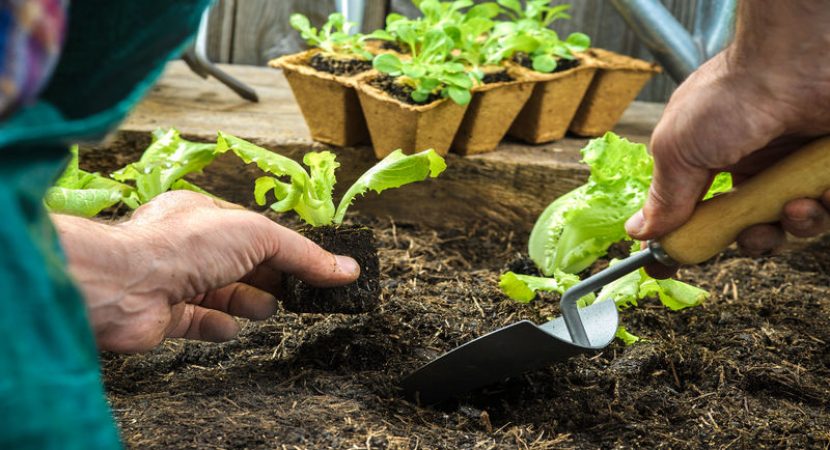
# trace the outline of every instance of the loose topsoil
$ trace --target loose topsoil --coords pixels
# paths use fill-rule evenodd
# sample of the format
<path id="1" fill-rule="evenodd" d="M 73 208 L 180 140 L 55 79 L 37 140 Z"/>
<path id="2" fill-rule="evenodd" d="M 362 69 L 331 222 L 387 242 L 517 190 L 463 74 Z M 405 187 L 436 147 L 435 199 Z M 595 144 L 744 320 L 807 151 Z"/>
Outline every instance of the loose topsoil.
<path id="1" fill-rule="evenodd" d="M 372 62 L 360 59 L 341 59 L 328 57 L 319 53 L 312 56 L 308 63 L 313 69 L 323 72 L 341 76 L 353 76 L 367 71 L 372 69 Z"/>
<path id="2" fill-rule="evenodd" d="M 128 448 L 356 448 L 452 449 L 529 448 L 828 448 L 830 436 L 830 237 L 816 242 L 804 250 L 762 259 L 748 259 L 729 251 L 710 264 L 681 270 L 681 278 L 710 290 L 713 295 L 704 306 L 672 313 L 652 300 L 642 300 L 640 308 L 621 313 L 626 326 L 645 340 L 628 348 L 618 341 L 594 357 L 578 357 L 517 378 L 437 408 L 421 408 L 404 400 L 396 384 L 401 376 L 456 345 L 520 318 L 541 322 L 558 311 L 553 296 L 524 306 L 505 299 L 497 290 L 497 277 L 508 264 L 520 258 L 526 238 L 481 225 L 445 232 L 375 221 L 380 248 L 382 299 L 379 310 L 365 315 L 299 315 L 282 311 L 263 323 L 247 323 L 238 340 L 220 345 L 170 340 L 151 354 L 128 356 L 104 355 L 104 374 L 110 400 Z"/>

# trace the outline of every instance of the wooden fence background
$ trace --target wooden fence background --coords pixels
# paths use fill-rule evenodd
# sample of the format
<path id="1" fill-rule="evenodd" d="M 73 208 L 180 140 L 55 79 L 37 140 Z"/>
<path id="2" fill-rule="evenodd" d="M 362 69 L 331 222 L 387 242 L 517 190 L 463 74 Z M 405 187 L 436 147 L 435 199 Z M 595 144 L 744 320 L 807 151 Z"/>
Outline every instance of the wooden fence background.
<path id="1" fill-rule="evenodd" d="M 280 55 L 295 52 L 305 46 L 299 36 L 288 24 L 288 17 L 295 12 L 306 14 L 316 25 L 324 22 L 327 15 L 335 10 L 335 0 L 218 0 L 211 14 L 210 25 L 209 54 L 213 61 L 238 64 L 263 65 L 270 59 Z M 582 31 L 592 37 L 595 46 L 648 60 L 654 59 L 649 52 L 636 38 L 610 3 L 605 0 L 570 0 L 572 20 L 557 22 L 556 29 L 563 37 L 574 31 Z M 410 0 L 368 0 L 364 22 L 364 31 L 369 31 L 382 26 L 387 9 L 414 17 L 417 13 Z M 666 101 L 677 84 L 664 74 L 654 78 L 645 88 L 638 99 L 649 101 Z M 696 3 L 703 0 L 661 0 L 683 24 L 690 28 L 693 22 Z"/>

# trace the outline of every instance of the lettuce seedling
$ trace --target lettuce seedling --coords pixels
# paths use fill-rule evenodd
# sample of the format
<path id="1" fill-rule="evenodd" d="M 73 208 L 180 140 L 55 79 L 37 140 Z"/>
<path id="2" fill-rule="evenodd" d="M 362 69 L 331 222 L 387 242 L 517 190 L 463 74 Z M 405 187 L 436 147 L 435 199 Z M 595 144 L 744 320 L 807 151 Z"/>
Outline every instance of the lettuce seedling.
<path id="1" fill-rule="evenodd" d="M 79 168 L 78 145 L 71 147 L 71 159 L 63 174 L 57 179 L 53 187 L 49 188 L 44 198 L 44 203 L 50 212 L 86 217 L 93 217 L 105 209 L 117 204 L 134 192 L 134 188 L 98 174 L 87 172 Z"/>
<path id="2" fill-rule="evenodd" d="M 644 145 L 636 144 L 609 132 L 603 138 L 592 140 L 582 151 L 583 161 L 590 166 L 591 173 L 586 184 L 560 197 L 550 204 L 536 222 L 530 236 L 528 251 L 530 257 L 544 275 L 551 276 L 558 270 L 568 273 L 577 273 L 587 268 L 600 257 L 604 256 L 611 245 L 617 242 L 629 239 L 624 228 L 624 222 L 644 205 L 652 178 L 653 162 Z M 721 174 L 716 179 L 709 191 L 710 195 L 731 189 L 731 177 L 727 174 Z"/>
<path id="3" fill-rule="evenodd" d="M 175 129 L 159 130 L 152 132 L 153 140 L 151 144 L 142 155 L 139 161 L 128 165 L 112 174 L 112 178 L 121 182 L 132 181 L 135 185 L 135 190 L 121 200 L 126 204 L 134 209 L 161 194 L 170 190 L 189 190 L 209 195 L 209 193 L 184 179 L 187 175 L 199 172 L 215 159 L 215 144 L 191 142 L 181 138 L 179 131 Z"/>
<path id="4" fill-rule="evenodd" d="M 365 36 L 358 34 L 350 34 L 350 30 L 354 27 L 354 23 L 346 21 L 342 13 L 333 13 L 328 17 L 328 21 L 319 29 L 312 27 L 308 18 L 301 14 L 293 14 L 290 18 L 290 25 L 299 32 L 308 45 L 319 49 L 323 52 L 328 54 L 359 58 L 367 61 L 372 59 L 372 55 L 364 47 Z"/>
<path id="5" fill-rule="evenodd" d="M 562 293 L 578 281 L 575 274 L 585 270 L 599 258 L 605 256 L 611 244 L 630 239 L 624 229 L 625 221 L 644 205 L 652 178 L 653 162 L 644 145 L 636 144 L 609 132 L 603 138 L 592 140 L 582 151 L 583 161 L 591 167 L 591 173 L 587 183 L 555 200 L 542 214 L 535 224 L 529 240 L 528 251 L 531 258 L 545 277 L 531 277 L 509 273 L 503 275 L 500 286 L 506 294 L 517 301 L 528 302 L 535 297 L 536 292 L 545 291 Z M 698 305 L 709 295 L 705 290 L 674 280 L 657 280 L 648 276 L 644 270 L 639 270 L 607 285 L 597 296 L 591 295 L 579 300 L 582 305 L 590 304 L 597 299 L 613 299 L 620 308 L 637 305 L 639 299 L 657 296 L 667 308 L 678 310 Z M 712 185 L 706 197 L 730 190 L 732 186 L 729 174 L 719 174 Z M 621 328 L 617 335 L 629 343 L 637 338 Z M 639 249 L 639 242 L 634 241 L 632 248 Z"/>
<path id="6" fill-rule="evenodd" d="M 153 131 L 151 144 L 144 152 L 138 162 L 130 164 L 107 177 L 78 169 L 78 146 L 73 146 L 71 150 L 72 157 L 64 172 L 47 192 L 44 201 L 50 212 L 92 217 L 109 207 L 122 203 L 133 209 L 170 190 L 190 190 L 210 195 L 202 189 L 183 179 L 187 175 L 200 171 L 215 159 L 214 144 L 205 144 L 190 142 L 181 138 L 177 129 Z"/>
<path id="7" fill-rule="evenodd" d="M 443 158 L 431 149 L 412 155 L 406 155 L 400 150 L 394 151 L 363 174 L 345 193 L 335 209 L 332 194 L 336 181 L 335 172 L 339 165 L 334 154 L 328 151 L 307 153 L 302 160 L 309 170 L 293 160 L 233 136 L 219 132 L 216 153 L 223 153 L 231 150 L 247 164 L 253 163 L 270 175 L 257 178 L 254 193 L 257 204 L 265 206 L 268 193 L 272 193 L 277 201 L 269 206 L 276 212 L 294 211 L 308 224 L 315 227 L 342 223 L 347 210 L 357 196 L 362 195 L 371 190 L 377 193 L 432 177 L 436 177 L 447 168 Z"/>
<path id="8" fill-rule="evenodd" d="M 474 84 L 474 74 L 468 72 L 463 64 L 455 61 L 452 53 L 455 43 L 443 30 L 433 29 L 420 36 L 411 28 L 403 27 L 397 31 L 412 51 L 408 58 L 402 58 L 397 55 L 388 53 L 376 56 L 373 62 L 374 69 L 396 78 L 397 82 L 412 88 L 411 97 L 417 103 L 424 103 L 433 95 L 439 95 L 444 98 L 449 98 L 459 105 L 466 105 L 472 100 L 471 90 Z"/>

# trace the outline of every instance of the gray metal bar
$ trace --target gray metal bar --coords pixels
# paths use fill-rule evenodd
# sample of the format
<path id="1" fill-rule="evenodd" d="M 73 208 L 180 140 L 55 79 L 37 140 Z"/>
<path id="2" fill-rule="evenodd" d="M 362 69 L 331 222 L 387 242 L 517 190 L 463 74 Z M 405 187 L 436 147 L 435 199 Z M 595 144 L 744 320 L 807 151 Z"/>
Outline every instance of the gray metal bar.
<path id="1" fill-rule="evenodd" d="M 703 61 L 698 47 L 690 34 L 658 0 L 611 0 L 626 22 L 639 38 L 651 51 L 668 73 L 676 80 L 683 80 L 696 69 Z"/>
<path id="2" fill-rule="evenodd" d="M 651 51 L 670 76 L 677 82 L 681 82 L 703 63 L 724 48 L 732 38 L 736 13 L 737 0 L 697 0 L 695 21 L 692 34 L 681 25 L 659 0 L 610 0 L 614 6 L 637 36 Z"/>
<path id="3" fill-rule="evenodd" d="M 596 291 L 608 284 L 644 266 L 657 261 L 651 249 L 648 249 L 637 253 L 582 281 L 566 291 L 560 302 L 560 308 L 569 333 L 573 342 L 579 346 L 587 347 L 591 345 L 581 318 L 577 304 L 579 299 Z M 601 298 L 596 301 L 603 301 Z"/>
<path id="4" fill-rule="evenodd" d="M 241 97 L 252 102 L 258 102 L 258 96 L 255 90 L 215 66 L 209 59 L 207 55 L 207 39 L 209 15 L 210 7 L 203 14 L 201 20 L 199 29 L 194 43 L 188 48 L 182 58 L 194 72 L 203 78 L 212 76 L 232 90 Z"/>

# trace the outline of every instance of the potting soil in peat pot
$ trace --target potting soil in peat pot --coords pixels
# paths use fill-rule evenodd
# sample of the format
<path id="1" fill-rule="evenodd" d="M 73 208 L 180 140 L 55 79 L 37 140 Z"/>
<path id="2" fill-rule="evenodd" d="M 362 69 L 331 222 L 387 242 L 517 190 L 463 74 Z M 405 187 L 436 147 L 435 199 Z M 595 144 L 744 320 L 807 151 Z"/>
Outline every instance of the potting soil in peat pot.
<path id="1" fill-rule="evenodd" d="M 379 268 L 379 260 L 374 235 L 371 228 L 359 226 L 340 226 L 305 227 L 299 231 L 326 250 L 335 254 L 353 257 L 361 267 L 360 275 L 357 281 L 343 287 L 318 288 L 287 274 L 283 280 L 284 297 L 281 299 L 286 310 L 301 313 L 343 313 L 352 314 L 369 312 L 377 308 L 380 299 Z"/>
<path id="2" fill-rule="evenodd" d="M 355 58 L 337 58 L 319 53 L 313 55 L 308 62 L 309 66 L 319 71 L 329 73 L 334 75 L 350 77 L 367 71 L 372 69 L 372 62 Z"/>

